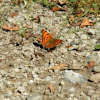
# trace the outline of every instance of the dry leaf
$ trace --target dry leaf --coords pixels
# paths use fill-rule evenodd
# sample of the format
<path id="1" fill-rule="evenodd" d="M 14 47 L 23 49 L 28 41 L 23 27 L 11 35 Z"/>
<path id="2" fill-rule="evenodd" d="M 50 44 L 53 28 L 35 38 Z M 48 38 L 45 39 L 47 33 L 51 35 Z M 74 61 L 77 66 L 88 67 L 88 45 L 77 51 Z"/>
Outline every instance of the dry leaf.
<path id="1" fill-rule="evenodd" d="M 58 11 L 67 11 L 67 8 L 63 8 L 59 6 L 55 7 L 57 6 L 53 6 L 52 9 L 53 12 Z"/>
<path id="2" fill-rule="evenodd" d="M 5 60 L 7 59 L 0 59 L 0 63 L 1 62 Z"/>
<path id="3" fill-rule="evenodd" d="M 54 70 L 55 69 L 64 70 L 70 65 L 68 64 L 61 64 L 57 65 L 53 67 L 46 69 L 49 70 Z"/>
<path id="4" fill-rule="evenodd" d="M 83 9 L 79 8 L 77 8 L 75 12 L 79 18 L 80 15 L 81 17 L 83 13 Z"/>
<path id="5" fill-rule="evenodd" d="M 36 23 L 39 23 L 40 21 L 40 17 L 44 16 L 43 17 L 45 16 L 43 15 L 38 15 L 37 17 L 32 20 Z"/>
<path id="6" fill-rule="evenodd" d="M 7 26 L 9 25 L 4 24 L 2 28 L 4 30 L 13 31 L 17 31 L 19 29 L 18 26 L 12 26 L 14 25 Z"/>
<path id="7" fill-rule="evenodd" d="M 24 28 L 31 28 L 30 25 L 25 25 Z"/>
<path id="8" fill-rule="evenodd" d="M 61 5 L 62 5 L 66 4 L 66 0 L 58 0 Z"/>
<path id="9" fill-rule="evenodd" d="M 71 45 L 68 45 L 64 47 L 69 48 L 73 46 Z"/>
<path id="10" fill-rule="evenodd" d="M 36 23 L 39 23 L 40 21 L 40 17 L 38 15 L 37 17 L 32 20 Z"/>
<path id="11" fill-rule="evenodd" d="M 37 38 L 37 41 L 40 43 L 42 43 L 42 39 L 41 38 Z"/>
<path id="12" fill-rule="evenodd" d="M 80 13 L 76 15 L 79 17 L 82 16 L 83 13 Z"/>
<path id="13" fill-rule="evenodd" d="M 84 18 L 80 26 L 80 28 L 82 28 L 86 26 L 91 26 L 95 23 L 89 21 L 88 18 Z"/>
<path id="14" fill-rule="evenodd" d="M 71 23 L 72 26 L 78 26 L 82 23 L 80 22 L 76 22 L 78 23 Z"/>
<path id="15" fill-rule="evenodd" d="M 53 12 L 58 11 L 61 9 L 58 7 L 53 6 L 52 9 Z"/>
<path id="16" fill-rule="evenodd" d="M 29 33 L 23 33 L 25 34 L 25 38 L 28 39 L 31 37 L 33 37 L 33 34 Z"/>
<path id="17" fill-rule="evenodd" d="M 34 19 L 34 21 L 35 23 L 39 23 L 40 22 L 40 18 L 38 18 Z"/>
<path id="18" fill-rule="evenodd" d="M 47 0 L 50 2 L 57 3 L 59 1 L 57 0 Z"/>
<path id="19" fill-rule="evenodd" d="M 0 0 L 0 4 L 2 1 L 3 0 Z"/>
<path id="20" fill-rule="evenodd" d="M 62 5 L 66 4 L 66 0 L 48 0 L 49 2 L 58 3 L 61 5 Z"/>
<path id="21" fill-rule="evenodd" d="M 88 63 L 85 67 L 89 68 L 94 67 L 95 63 L 96 62 L 92 61 Z"/>
<path id="22" fill-rule="evenodd" d="M 19 15 L 18 14 L 18 12 L 15 12 L 10 15 L 12 17 Z"/>
<path id="23" fill-rule="evenodd" d="M 74 19 L 74 16 L 72 15 L 70 15 L 69 18 L 69 22 L 71 25 Z"/>
<path id="24" fill-rule="evenodd" d="M 53 85 L 49 84 L 48 83 L 48 88 L 51 90 L 49 91 L 53 93 L 54 92 L 54 88 Z"/>

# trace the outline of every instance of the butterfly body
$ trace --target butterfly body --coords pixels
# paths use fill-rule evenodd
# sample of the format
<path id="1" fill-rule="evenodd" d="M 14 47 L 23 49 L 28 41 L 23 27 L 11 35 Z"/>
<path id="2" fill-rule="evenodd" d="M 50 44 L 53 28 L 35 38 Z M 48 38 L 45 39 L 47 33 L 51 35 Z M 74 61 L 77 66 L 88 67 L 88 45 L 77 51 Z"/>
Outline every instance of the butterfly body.
<path id="1" fill-rule="evenodd" d="M 62 43 L 62 40 L 53 38 L 47 31 L 43 29 L 42 32 L 42 46 L 45 48 L 50 49 L 55 47 L 59 44 Z"/>

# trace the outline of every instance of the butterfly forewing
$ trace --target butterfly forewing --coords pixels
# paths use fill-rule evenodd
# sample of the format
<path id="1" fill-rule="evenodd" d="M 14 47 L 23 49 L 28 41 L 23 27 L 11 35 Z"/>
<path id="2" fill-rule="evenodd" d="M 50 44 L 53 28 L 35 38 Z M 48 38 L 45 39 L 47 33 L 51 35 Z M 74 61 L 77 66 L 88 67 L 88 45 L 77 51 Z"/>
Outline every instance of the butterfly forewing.
<path id="1" fill-rule="evenodd" d="M 62 40 L 53 38 L 52 37 L 47 31 L 43 29 L 42 32 L 42 46 L 48 49 L 54 48 L 55 47 L 59 44 L 62 43 Z"/>
<path id="2" fill-rule="evenodd" d="M 42 33 L 42 46 L 45 47 L 52 38 L 50 34 L 45 30 L 43 28 Z"/>

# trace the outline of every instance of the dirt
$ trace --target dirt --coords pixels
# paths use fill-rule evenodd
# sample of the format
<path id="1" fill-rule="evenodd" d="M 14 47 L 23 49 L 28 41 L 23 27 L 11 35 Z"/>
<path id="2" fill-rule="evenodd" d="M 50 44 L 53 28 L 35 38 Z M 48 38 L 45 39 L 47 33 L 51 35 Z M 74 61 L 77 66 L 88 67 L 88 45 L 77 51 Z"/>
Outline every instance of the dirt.
<path id="1" fill-rule="evenodd" d="M 89 19 L 96 23 L 92 26 L 80 28 L 79 26 L 71 26 L 68 22 L 68 16 L 70 16 L 70 12 L 62 11 L 52 12 L 51 10 L 33 2 L 30 7 L 26 10 L 24 3 L 20 6 L 16 5 L 14 6 L 9 0 L 7 1 L 3 0 L 0 4 L 0 60 L 0 100 L 100 100 L 100 78 L 99 75 L 97 81 L 95 75 L 91 81 L 92 76 L 100 72 L 98 68 L 100 68 L 100 51 L 95 49 L 95 45 L 99 43 L 100 37 L 100 15 L 96 16 L 98 17 L 93 16 Z M 42 36 L 41 30 L 44 29 L 52 33 L 52 32 L 56 33 L 56 37 L 62 40 L 63 42 L 53 50 L 49 51 L 43 48 L 40 43 L 36 40 Z M 17 30 L 6 30 L 2 28 L 4 24 L 11 25 L 16 25 L 20 28 Z M 48 68 L 57 66 L 58 64 L 60 68 L 60 64 L 64 64 L 64 69 L 56 69 L 48 70 Z M 74 84 L 71 80 L 76 72 L 80 79 L 80 74 L 82 75 L 81 79 L 77 82 L 77 77 L 74 77 L 76 82 Z M 66 70 L 75 72 L 68 80 L 66 75 L 65 77 Z M 94 65 L 87 68 L 88 63 L 94 61 Z M 27 32 L 27 36 L 30 35 L 27 39 L 22 35 Z M 11 17 L 10 15 L 16 12 L 19 14 Z M 38 15 L 39 17 L 38 21 L 34 21 Z M 71 45 L 71 47 L 67 48 L 68 45 Z M 83 82 L 81 80 L 82 78 L 85 79 Z"/>

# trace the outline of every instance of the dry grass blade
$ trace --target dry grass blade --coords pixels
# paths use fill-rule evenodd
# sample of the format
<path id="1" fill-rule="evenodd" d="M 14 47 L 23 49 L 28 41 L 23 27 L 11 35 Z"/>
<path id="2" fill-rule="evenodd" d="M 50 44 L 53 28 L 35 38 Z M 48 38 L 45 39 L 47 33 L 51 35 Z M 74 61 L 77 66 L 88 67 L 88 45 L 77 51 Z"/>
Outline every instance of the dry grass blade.
<path id="1" fill-rule="evenodd" d="M 68 64 L 61 64 L 57 65 L 53 67 L 48 68 L 47 70 L 54 70 L 55 69 L 64 70 L 70 65 Z"/>
<path id="2" fill-rule="evenodd" d="M 34 55 L 37 56 L 37 55 L 41 57 L 45 57 L 45 55 L 43 53 L 34 51 Z"/>

